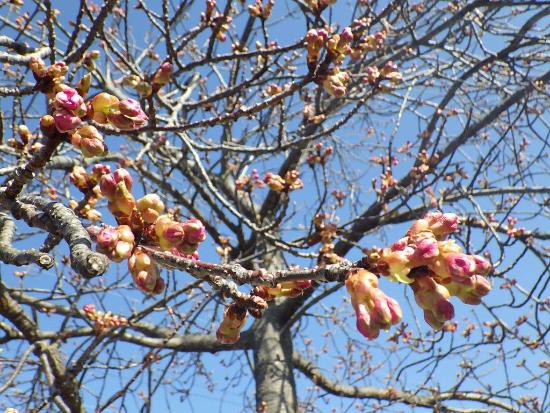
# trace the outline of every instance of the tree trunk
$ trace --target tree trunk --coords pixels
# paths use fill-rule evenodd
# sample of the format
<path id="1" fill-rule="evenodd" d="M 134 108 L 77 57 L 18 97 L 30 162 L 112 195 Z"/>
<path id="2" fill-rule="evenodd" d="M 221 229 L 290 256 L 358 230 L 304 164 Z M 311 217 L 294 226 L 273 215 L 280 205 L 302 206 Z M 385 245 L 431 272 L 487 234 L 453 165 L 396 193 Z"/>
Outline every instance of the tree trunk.
<path id="1" fill-rule="evenodd" d="M 295 413 L 297 409 L 297 401 L 292 359 L 293 348 L 290 330 L 281 331 L 288 317 L 287 300 L 279 298 L 276 303 L 272 303 L 264 313 L 263 317 L 256 321 L 255 335 L 253 339 L 254 363 L 254 375 L 256 386 L 256 399 L 257 413 Z M 266 269 L 282 268 L 284 261 L 279 250 L 273 253 L 263 255 L 263 264 Z"/>
<path id="2" fill-rule="evenodd" d="M 254 340 L 254 376 L 256 384 L 256 399 L 257 411 L 263 413 L 294 413 L 297 409 L 296 391 L 292 363 L 292 342 L 289 329 L 281 333 L 282 326 L 279 320 L 279 315 L 275 306 L 274 311 L 268 310 L 258 322 Z"/>

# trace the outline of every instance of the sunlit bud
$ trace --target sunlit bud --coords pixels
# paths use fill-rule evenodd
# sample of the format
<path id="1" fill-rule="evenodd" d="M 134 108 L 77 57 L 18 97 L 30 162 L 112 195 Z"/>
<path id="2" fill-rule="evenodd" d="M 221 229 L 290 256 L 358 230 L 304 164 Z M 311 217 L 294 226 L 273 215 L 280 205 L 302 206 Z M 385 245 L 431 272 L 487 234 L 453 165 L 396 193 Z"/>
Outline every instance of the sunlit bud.
<path id="1" fill-rule="evenodd" d="M 78 108 L 84 103 L 82 96 L 78 94 L 76 90 L 71 88 L 67 88 L 55 94 L 55 102 L 60 109 L 64 109 L 70 111 L 76 110 Z"/>
<path id="2" fill-rule="evenodd" d="M 92 169 L 92 171 L 89 177 L 92 182 L 93 182 L 94 186 L 98 184 L 103 176 L 109 174 L 111 171 L 110 166 L 102 164 L 95 164 Z M 100 197 L 101 196 L 101 192 L 99 192 Z"/>
<path id="3" fill-rule="evenodd" d="M 171 77 L 173 69 L 173 65 L 168 62 L 164 62 L 160 67 L 155 73 L 152 78 L 152 82 L 159 87 L 164 85 L 170 82 Z"/>
<path id="4" fill-rule="evenodd" d="M 66 110 L 62 109 L 54 112 L 53 116 L 55 124 L 55 126 L 60 133 L 65 133 L 75 129 L 80 126 L 81 122 L 80 117 L 74 115 L 70 112 Z"/>
<path id="5" fill-rule="evenodd" d="M 419 232 L 430 231 L 438 238 L 443 237 L 458 230 L 459 219 L 457 215 L 452 213 L 443 213 L 438 211 L 426 213 L 423 218 L 415 221 L 407 233 L 411 235 Z"/>
<path id="6" fill-rule="evenodd" d="M 286 187 L 286 184 L 283 178 L 270 172 L 267 172 L 264 178 L 264 182 L 273 190 L 279 192 L 283 191 Z"/>
<path id="7" fill-rule="evenodd" d="M 406 237 L 392 244 L 392 247 L 383 249 L 380 256 L 380 261 L 385 263 L 388 268 L 387 272 L 390 279 L 405 283 L 411 283 L 412 279 L 408 277 L 411 269 L 410 262 L 410 258 L 414 253 L 414 249 L 408 245 L 408 238 Z"/>
<path id="8" fill-rule="evenodd" d="M 87 124 L 86 126 L 79 128 L 76 132 L 71 135 L 71 143 L 78 149 L 80 149 L 84 157 L 91 157 L 103 155 L 107 149 L 103 141 L 103 137 L 95 127 Z"/>
<path id="9" fill-rule="evenodd" d="M 171 247 L 176 246 L 183 243 L 185 236 L 185 232 L 182 224 L 175 221 L 171 221 L 173 222 L 165 227 L 161 237 L 159 237 L 159 241 L 164 242 Z"/>
<path id="10" fill-rule="evenodd" d="M 76 90 L 80 96 L 85 97 L 89 91 L 91 84 L 92 77 L 90 73 L 89 73 L 85 75 L 78 81 L 78 82 L 75 87 Z"/>
<path id="11" fill-rule="evenodd" d="M 117 217 L 130 217 L 136 205 L 135 200 L 133 196 L 128 190 L 123 182 L 118 182 L 113 199 L 108 202 L 108 208 L 111 212 L 111 213 Z"/>
<path id="12" fill-rule="evenodd" d="M 112 106 L 118 103 L 120 101 L 117 97 L 104 92 L 97 94 L 89 103 L 88 106 L 88 116 L 95 121 L 101 124 L 107 123 L 107 118 L 106 116 Z"/>
<path id="13" fill-rule="evenodd" d="M 51 136 L 56 130 L 56 125 L 54 117 L 50 115 L 45 115 L 40 118 L 40 128 L 42 132 L 45 136 Z"/>
<path id="14" fill-rule="evenodd" d="M 216 333 L 217 340 L 224 344 L 232 344 L 237 342 L 240 337 L 240 332 L 245 323 L 247 312 L 246 308 L 237 305 L 234 303 L 225 308 L 223 319 Z"/>
<path id="15" fill-rule="evenodd" d="M 142 110 L 139 102 L 133 99 L 124 99 L 119 101 L 118 105 L 118 109 L 122 115 L 126 116 L 131 117 L 139 116 L 142 112 Z"/>
<path id="16" fill-rule="evenodd" d="M 411 286 L 413 290 L 417 304 L 424 310 L 425 320 L 431 327 L 437 330 L 441 328 L 445 322 L 454 317 L 454 306 L 449 302 L 450 295 L 449 291 L 444 286 L 439 284 L 429 275 L 424 275 L 415 279 Z"/>
<path id="17" fill-rule="evenodd" d="M 134 88 L 138 85 L 141 80 L 139 76 L 135 75 L 128 75 L 123 78 L 123 83 L 126 87 L 127 86 Z"/>
<path id="18" fill-rule="evenodd" d="M 67 65 L 63 62 L 57 62 L 47 68 L 46 73 L 47 76 L 53 79 L 59 79 L 61 78 L 67 73 L 68 69 Z"/>
<path id="19" fill-rule="evenodd" d="M 162 201 L 158 195 L 154 194 L 147 194 L 142 198 L 137 201 L 137 208 L 141 215 L 145 223 L 149 224 L 153 224 L 160 215 L 164 210 L 164 205 Z"/>
<path id="20" fill-rule="evenodd" d="M 185 233 L 185 242 L 192 244 L 198 244 L 206 239 L 206 230 L 204 224 L 199 220 L 195 218 L 192 218 L 182 223 L 182 226 Z"/>
<path id="21" fill-rule="evenodd" d="M 104 250 L 111 250 L 115 247 L 117 243 L 119 238 L 117 229 L 109 226 L 108 226 L 101 229 L 97 235 L 96 240 L 98 247 Z"/>
<path id="22" fill-rule="evenodd" d="M 463 282 L 453 281 L 445 285 L 452 296 L 457 296 L 462 301 L 467 304 L 476 305 L 481 303 L 482 298 L 490 292 L 491 286 L 488 280 L 480 275 L 476 274 L 471 277 L 466 279 Z"/>
<path id="23" fill-rule="evenodd" d="M 72 183 L 79 189 L 83 191 L 87 190 L 89 185 L 88 176 L 84 168 L 80 166 L 74 166 L 69 177 Z"/>
<path id="24" fill-rule="evenodd" d="M 376 83 L 379 79 L 381 75 L 377 67 L 373 66 L 370 66 L 365 69 L 365 81 L 368 83 Z"/>
<path id="25" fill-rule="evenodd" d="M 340 71 L 338 67 L 333 67 L 335 68 L 330 69 L 326 77 L 322 83 L 323 88 L 331 95 L 335 97 L 343 97 L 347 92 L 347 85 L 350 81 L 350 77 L 348 73 L 344 71 Z"/>
<path id="26" fill-rule="evenodd" d="M 370 340 L 378 337 L 380 329 L 388 330 L 390 326 L 398 323 L 401 319 L 402 315 L 402 311 L 398 303 L 392 298 L 385 295 L 378 287 L 378 280 L 375 274 L 363 269 L 351 273 L 346 280 L 346 287 L 351 296 L 351 300 L 357 317 L 356 324 L 360 333 Z"/>
<path id="27" fill-rule="evenodd" d="M 147 253 L 140 249 L 136 249 L 128 261 L 128 268 L 133 277 L 136 286 L 144 292 L 153 294 L 160 290 L 158 283 L 159 278 L 160 278 L 158 266 L 154 261 Z"/>
<path id="28" fill-rule="evenodd" d="M 41 58 L 32 56 L 29 61 L 29 67 L 36 79 L 40 79 L 45 77 L 47 73 L 47 69 L 45 64 Z"/>
<path id="29" fill-rule="evenodd" d="M 434 258 L 438 256 L 439 254 L 438 242 L 435 237 L 431 232 L 427 232 L 418 235 L 414 240 L 414 251 L 410 257 L 410 264 L 411 268 L 427 265 L 432 262 Z"/>
<path id="30" fill-rule="evenodd" d="M 492 265 L 489 261 L 482 257 L 478 255 L 471 256 L 475 263 L 475 273 L 481 275 L 486 275 L 490 273 L 492 269 Z"/>

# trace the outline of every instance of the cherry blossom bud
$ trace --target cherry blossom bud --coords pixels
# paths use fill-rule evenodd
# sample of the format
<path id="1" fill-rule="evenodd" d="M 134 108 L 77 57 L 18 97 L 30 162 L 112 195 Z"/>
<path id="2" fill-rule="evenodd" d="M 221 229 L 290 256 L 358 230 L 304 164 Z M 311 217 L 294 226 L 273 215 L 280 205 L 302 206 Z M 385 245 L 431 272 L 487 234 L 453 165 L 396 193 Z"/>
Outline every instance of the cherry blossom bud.
<path id="1" fill-rule="evenodd" d="M 237 305 L 234 303 L 225 308 L 223 319 L 216 333 L 217 340 L 224 344 L 232 344 L 237 342 L 240 337 L 240 331 L 244 325 L 246 318 L 247 312 L 246 308 Z"/>
<path id="2" fill-rule="evenodd" d="M 286 187 L 284 179 L 278 175 L 276 175 L 270 172 L 267 172 L 264 178 L 264 182 L 273 190 L 279 192 L 283 191 Z"/>
<path id="3" fill-rule="evenodd" d="M 50 115 L 45 115 L 40 118 L 40 128 L 42 132 L 45 136 L 51 136 L 56 130 L 56 123 L 54 117 Z"/>
<path id="4" fill-rule="evenodd" d="M 458 230 L 458 226 L 459 220 L 457 215 L 452 213 L 443 213 L 438 211 L 426 213 L 424 217 L 414 222 L 408 232 L 410 235 L 426 231 L 431 231 L 439 239 Z"/>
<path id="5" fill-rule="evenodd" d="M 351 296 L 351 300 L 357 317 L 356 324 L 360 333 L 369 339 L 373 339 L 379 336 L 380 329 L 388 330 L 390 326 L 398 323 L 401 319 L 402 315 L 402 311 L 398 303 L 392 298 L 385 295 L 378 287 L 378 279 L 374 274 L 366 270 L 361 269 L 349 275 L 346 281 L 346 287 Z"/>
<path id="6" fill-rule="evenodd" d="M 347 92 L 347 85 L 350 80 L 350 77 L 348 73 L 344 71 L 340 71 L 339 67 L 335 67 L 330 69 L 325 79 L 322 83 L 323 88 L 331 95 L 335 97 L 343 97 Z"/>
<path id="7" fill-rule="evenodd" d="M 445 285 L 452 296 L 457 296 L 462 301 L 467 304 L 476 305 L 481 303 L 481 299 L 490 292 L 491 286 L 488 280 L 480 275 L 476 274 L 471 277 L 466 279 L 463 282 L 453 281 Z"/>
<path id="8" fill-rule="evenodd" d="M 75 129 L 80 126 L 81 122 L 80 117 L 76 116 L 72 113 L 66 110 L 62 109 L 54 112 L 53 116 L 55 124 L 55 126 L 60 133 L 65 133 Z"/>
<path id="9" fill-rule="evenodd" d="M 145 223 L 149 224 L 153 224 L 163 211 L 165 207 L 162 201 L 158 195 L 154 194 L 147 194 L 142 198 L 137 201 L 137 208 L 141 215 Z"/>
<path id="10" fill-rule="evenodd" d="M 483 257 L 482 257 L 478 255 L 475 255 L 471 257 L 474 260 L 475 264 L 475 273 L 481 275 L 486 275 L 490 273 L 492 269 L 493 268 L 491 263 Z"/>
<path id="11" fill-rule="evenodd" d="M 106 124 L 108 121 L 107 116 L 112 106 L 117 104 L 120 101 L 117 97 L 104 92 L 97 94 L 89 103 L 88 106 L 88 117 L 97 122 L 101 124 Z"/>
<path id="12" fill-rule="evenodd" d="M 101 178 L 105 175 L 109 174 L 111 170 L 110 171 L 110 166 L 102 164 L 95 164 L 92 169 L 92 171 L 89 177 L 91 182 L 95 185 L 100 182 Z M 101 192 L 99 192 L 98 195 L 101 196 Z"/>
<path id="13" fill-rule="evenodd" d="M 55 94 L 55 103 L 60 109 L 64 109 L 68 111 L 73 111 L 80 107 L 84 104 L 84 100 L 78 93 L 75 89 L 71 88 L 67 88 Z"/>
<path id="14" fill-rule="evenodd" d="M 122 168 L 118 168 L 114 173 L 102 176 L 100 184 L 100 188 L 103 195 L 109 200 L 113 200 L 116 194 L 117 187 L 119 182 L 122 182 L 129 192 L 132 188 L 132 178 L 129 172 Z"/>
<path id="15" fill-rule="evenodd" d="M 100 230 L 96 237 L 97 247 L 99 251 L 107 255 L 112 261 L 117 262 L 130 258 L 134 246 L 135 238 L 130 227 L 126 225 L 120 225 L 116 228 L 110 227 L 105 227 Z"/>
<path id="16" fill-rule="evenodd" d="M 168 62 L 164 62 L 160 67 L 153 76 L 152 81 L 153 85 L 160 87 L 170 82 L 171 77 L 173 69 L 173 65 Z"/>
<path id="17" fill-rule="evenodd" d="M 174 221 L 171 224 L 167 225 L 162 233 L 162 235 L 159 239 L 159 241 L 163 241 L 171 247 L 176 246 L 180 244 L 184 241 L 186 235 L 182 224 L 178 222 Z"/>
<path id="18" fill-rule="evenodd" d="M 88 73 L 82 77 L 78 82 L 75 87 L 76 90 L 80 96 L 84 97 L 88 94 L 91 84 L 91 80 L 92 78 L 91 73 Z"/>
<path id="19" fill-rule="evenodd" d="M 206 231 L 205 227 L 201 221 L 195 218 L 192 218 L 182 223 L 183 229 L 185 233 L 185 242 L 192 244 L 198 244 L 206 239 Z"/>
<path id="20" fill-rule="evenodd" d="M 389 278 L 394 281 L 398 281 L 404 283 L 411 283 L 413 280 L 407 276 L 409 275 L 411 268 L 410 260 L 414 253 L 414 249 L 408 245 L 409 237 L 405 237 L 392 245 L 392 247 L 383 249 L 380 256 L 380 261 L 386 264 Z"/>
<path id="21" fill-rule="evenodd" d="M 102 135 L 99 132 L 94 126 L 86 125 L 86 126 L 79 128 L 75 133 L 71 135 L 71 142 L 75 147 L 81 151 L 84 157 L 91 157 L 103 155 L 107 149 L 104 143 Z"/>
<path id="22" fill-rule="evenodd" d="M 296 297 L 302 295 L 304 290 L 311 287 L 312 283 L 311 280 L 297 280 L 295 281 L 287 281 L 278 283 L 276 287 L 269 287 L 265 288 L 266 300 L 270 300 L 277 296 Z"/>
<path id="23" fill-rule="evenodd" d="M 107 120 L 114 126 L 123 130 L 129 130 L 138 128 L 146 124 L 148 118 L 141 108 L 139 102 L 132 99 L 124 99 L 111 106 L 107 114 Z"/>
<path id="24" fill-rule="evenodd" d="M 160 277 L 158 267 L 154 260 L 145 252 L 139 248 L 134 251 L 128 261 L 128 268 L 133 277 L 135 283 L 138 288 L 147 293 L 151 293 L 152 294 L 161 292 L 158 285 Z"/>
<path id="25" fill-rule="evenodd" d="M 411 286 L 413 290 L 417 304 L 424 310 L 425 321 L 436 330 L 442 328 L 443 324 L 454 317 L 454 308 L 449 300 L 450 294 L 448 290 L 444 286 L 439 284 L 429 275 L 424 275 L 415 279 Z"/>
<path id="26" fill-rule="evenodd" d="M 134 117 L 140 115 L 142 112 L 142 110 L 139 102 L 133 99 L 124 99 L 119 101 L 118 105 L 118 109 L 122 115 L 130 117 Z"/>
<path id="27" fill-rule="evenodd" d="M 96 236 L 96 240 L 98 247 L 104 250 L 109 250 L 113 249 L 116 245 L 118 241 L 118 233 L 117 229 L 109 226 L 108 227 L 102 228 Z"/>
<path id="28" fill-rule="evenodd" d="M 82 191 L 86 191 L 89 187 L 89 183 L 88 176 L 84 168 L 80 166 L 74 166 L 69 177 L 71 181 L 76 187 Z"/>
<path id="29" fill-rule="evenodd" d="M 412 268 L 427 265 L 432 262 L 434 258 L 438 256 L 439 254 L 438 242 L 433 234 L 429 232 L 426 232 L 415 238 L 414 243 L 414 251 L 410 257 L 410 267 Z"/>
<path id="30" fill-rule="evenodd" d="M 42 59 L 38 57 L 32 56 L 29 60 L 29 67 L 31 70 L 34 76 L 37 80 L 45 77 L 47 73 L 47 69 L 45 64 Z"/>

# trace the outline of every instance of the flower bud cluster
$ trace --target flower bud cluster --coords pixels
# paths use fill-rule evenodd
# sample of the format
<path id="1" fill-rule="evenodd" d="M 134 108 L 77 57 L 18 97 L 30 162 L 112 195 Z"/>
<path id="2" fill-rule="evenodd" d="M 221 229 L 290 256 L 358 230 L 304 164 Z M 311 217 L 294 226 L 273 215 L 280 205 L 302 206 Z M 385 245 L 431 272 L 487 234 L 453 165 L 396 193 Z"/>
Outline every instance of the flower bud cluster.
<path id="1" fill-rule="evenodd" d="M 134 248 L 135 238 L 131 228 L 127 225 L 120 225 L 116 227 L 105 226 L 96 234 L 97 250 L 100 252 L 108 256 L 112 261 L 117 262 L 130 258 L 131 255 Z"/>
<path id="2" fill-rule="evenodd" d="M 365 82 L 378 87 L 384 90 L 389 90 L 389 87 L 381 84 L 382 81 L 387 80 L 389 81 L 391 86 L 395 86 L 403 81 L 403 77 L 395 63 L 391 61 L 389 61 L 380 69 L 374 66 L 370 66 L 366 68 L 365 77 Z"/>
<path id="3" fill-rule="evenodd" d="M 306 161 L 312 168 L 315 164 L 324 165 L 332 154 L 334 150 L 332 146 L 329 146 L 325 148 L 323 143 L 319 142 L 314 146 L 312 151 L 307 155 Z"/>
<path id="4" fill-rule="evenodd" d="M 272 9 L 274 5 L 274 0 L 268 0 L 265 6 L 263 5 L 262 0 L 255 0 L 255 4 L 248 6 L 249 14 L 254 17 L 258 17 L 265 20 L 270 17 Z"/>
<path id="5" fill-rule="evenodd" d="M 224 41 L 228 39 L 226 33 L 229 29 L 232 21 L 232 16 L 226 16 L 216 11 L 216 0 L 206 0 L 206 12 L 201 14 L 201 21 L 209 25 L 219 41 Z"/>
<path id="6" fill-rule="evenodd" d="M 69 201 L 69 207 L 75 210 L 78 214 L 91 221 L 94 222 L 98 221 L 101 217 L 101 213 L 95 209 L 96 202 L 103 196 L 98 185 L 103 175 L 110 174 L 110 167 L 102 164 L 95 164 L 91 173 L 88 174 L 84 168 L 79 166 L 74 166 L 69 176 L 71 181 L 85 196 L 84 200 L 80 203 L 74 200 Z"/>
<path id="7" fill-rule="evenodd" d="M 299 171 L 295 170 L 291 170 L 287 171 L 284 178 L 278 175 L 274 174 L 270 172 L 266 173 L 263 180 L 265 184 L 269 186 L 271 190 L 278 192 L 283 192 L 287 193 L 295 190 L 303 188 L 303 183 L 299 176 Z"/>
<path id="8" fill-rule="evenodd" d="M 235 183 L 236 188 L 238 191 L 251 192 L 255 189 L 259 188 L 263 188 L 265 185 L 256 169 L 252 169 L 251 175 L 243 175 L 236 180 Z"/>
<path id="9" fill-rule="evenodd" d="M 361 59 L 367 52 L 378 50 L 384 47 L 387 34 L 385 30 L 371 34 L 360 40 L 352 49 L 351 55 L 352 59 L 357 60 Z"/>
<path id="10" fill-rule="evenodd" d="M 53 98 L 62 89 L 64 77 L 68 71 L 67 65 L 63 62 L 57 62 L 49 66 L 46 66 L 42 59 L 32 56 L 29 61 L 29 67 L 37 83 L 37 88 L 42 92 L 46 94 L 49 98 Z"/>
<path id="11" fill-rule="evenodd" d="M 107 152 L 107 148 L 104 142 L 103 137 L 99 131 L 93 125 L 86 125 L 79 128 L 71 134 L 71 142 L 75 148 L 79 149 L 84 157 L 88 157 L 101 156 Z"/>
<path id="12" fill-rule="evenodd" d="M 100 124 L 110 124 L 119 129 L 128 130 L 139 128 L 145 125 L 148 119 L 147 115 L 143 111 L 139 103 L 135 100 L 131 98 L 120 100 L 115 96 L 102 92 L 95 96 L 88 104 L 88 117 L 96 122 Z"/>
<path id="13" fill-rule="evenodd" d="M 484 276 L 488 275 L 492 269 L 491 263 L 481 256 L 465 254 L 458 244 L 445 238 L 458 230 L 459 220 L 454 213 L 428 212 L 424 217 L 415 221 L 408 231 L 405 237 L 397 241 L 390 247 L 379 250 L 371 250 L 364 260 L 370 269 L 392 280 L 409 284 L 414 293 L 417 304 L 423 309 L 426 322 L 434 329 L 441 329 L 445 322 L 453 318 L 454 310 L 449 298 L 454 295 L 467 304 L 480 304 L 482 298 L 489 293 L 491 286 L 489 282 Z"/>
<path id="14" fill-rule="evenodd" d="M 128 320 L 125 318 L 120 316 L 114 315 L 110 312 L 105 313 L 101 311 L 97 311 L 93 304 L 87 304 L 83 306 L 83 310 L 87 318 L 93 323 L 93 327 L 94 331 L 98 334 L 104 334 L 109 330 L 128 325 Z"/>
<path id="15" fill-rule="evenodd" d="M 199 244 L 206 239 L 206 229 L 200 220 L 193 218 L 187 220 L 183 222 L 176 221 L 169 215 L 162 215 L 154 222 L 154 230 L 157 237 L 160 248 L 165 251 L 169 251 L 173 254 L 188 258 L 197 259 L 198 255 L 197 251 Z"/>
<path id="16" fill-rule="evenodd" d="M 378 287 L 378 279 L 376 275 L 364 269 L 360 269 L 349 275 L 345 283 L 347 289 L 351 296 L 352 305 L 356 314 L 356 324 L 358 331 L 368 339 L 373 339 L 378 337 L 381 329 L 387 330 L 393 325 L 397 324 L 402 319 L 402 311 L 397 301 L 392 298 L 385 295 Z"/>
<path id="17" fill-rule="evenodd" d="M 158 265 L 151 256 L 140 248 L 136 248 L 128 260 L 128 268 L 131 274 L 135 284 L 139 289 L 146 293 L 155 295 L 163 292 L 165 287 L 165 281 L 160 277 L 160 273 Z"/>
<path id="18" fill-rule="evenodd" d="M 314 217 L 313 221 L 316 231 L 314 235 L 307 241 L 309 245 L 321 244 L 317 261 L 318 261 L 318 265 L 323 266 L 329 264 L 334 264 L 341 261 L 341 257 L 334 252 L 334 246 L 333 241 L 337 235 L 337 226 L 335 222 L 326 222 L 329 217 L 327 214 L 319 213 Z"/>
<path id="19" fill-rule="evenodd" d="M 108 200 L 108 210 L 116 217 L 118 222 L 127 222 L 132 217 L 134 209 L 136 208 L 136 202 L 131 192 L 133 180 L 129 172 L 122 168 L 119 168 L 112 173 L 102 176 L 100 183 L 101 192 Z"/>
<path id="20" fill-rule="evenodd" d="M 222 321 L 216 333 L 217 340 L 224 344 L 232 344 L 237 342 L 240 337 L 240 332 L 245 323 L 247 313 L 247 309 L 235 303 L 233 303 L 226 307 Z"/>

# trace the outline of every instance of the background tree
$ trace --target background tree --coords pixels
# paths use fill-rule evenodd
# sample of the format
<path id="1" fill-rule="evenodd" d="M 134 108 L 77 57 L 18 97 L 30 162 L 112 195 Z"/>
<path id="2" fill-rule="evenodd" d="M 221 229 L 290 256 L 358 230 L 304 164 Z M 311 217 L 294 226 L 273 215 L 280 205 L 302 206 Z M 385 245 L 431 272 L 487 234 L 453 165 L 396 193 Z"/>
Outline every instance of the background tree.
<path id="1" fill-rule="evenodd" d="M 108 0 L 104 1 L 2 0 L 0 6 L 2 61 L 0 137 L 1 168 L 0 272 L 0 404 L 24 411 L 173 411 L 218 406 L 221 411 L 291 412 L 300 411 L 407 411 L 429 408 L 439 411 L 549 411 L 548 285 L 549 133 L 547 116 L 549 1 L 309 1 L 273 2 L 160 1 Z M 460 217 L 460 230 L 451 236 L 467 254 L 457 257 L 471 269 L 442 276 L 441 262 L 420 252 L 453 245 L 443 238 L 457 228 L 453 213 Z M 355 307 L 372 298 L 357 332 L 344 280 Z M 208 390 L 218 401 L 200 399 Z"/>

